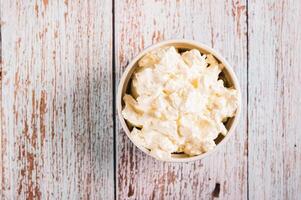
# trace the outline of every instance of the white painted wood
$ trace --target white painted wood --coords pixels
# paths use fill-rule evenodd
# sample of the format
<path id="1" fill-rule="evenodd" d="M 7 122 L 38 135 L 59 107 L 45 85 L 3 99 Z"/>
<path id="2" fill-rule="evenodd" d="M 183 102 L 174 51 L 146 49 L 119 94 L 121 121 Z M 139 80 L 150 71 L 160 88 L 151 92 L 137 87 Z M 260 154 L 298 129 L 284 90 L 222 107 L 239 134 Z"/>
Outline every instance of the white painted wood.
<path id="1" fill-rule="evenodd" d="M 296 200 L 301 198 L 301 133 L 301 91 L 300 87 L 301 81 L 301 30 L 300 26 L 301 20 L 301 1 L 260 1 L 249 1 L 249 111 L 249 195 L 250 199 L 285 199 Z"/>
<path id="2" fill-rule="evenodd" d="M 186 163 L 164 163 L 155 160 L 135 148 L 122 130 L 121 125 L 117 122 L 117 156 L 118 160 L 117 177 L 117 195 L 119 199 L 210 199 L 218 196 L 222 199 L 247 199 L 247 117 L 246 113 L 247 103 L 247 71 L 246 2 L 217 1 L 204 2 L 187 0 L 179 1 L 162 1 L 146 0 L 144 1 L 115 1 L 116 51 L 116 80 L 118 81 L 128 62 L 145 47 L 164 39 L 192 39 L 209 45 L 219 51 L 232 64 L 239 79 L 243 95 L 242 107 L 243 111 L 238 128 L 234 136 L 220 151 L 201 161 Z"/>
<path id="3" fill-rule="evenodd" d="M 1 185 L 0 199 L 114 199 L 113 134 L 112 101 L 112 2 L 108 0 L 102 1 L 91 0 L 77 1 L 1 1 L 2 66 L 1 105 L 1 168 L 0 175 Z"/>
<path id="4" fill-rule="evenodd" d="M 2 39 L 1 82 L 0 183 L 1 181 L 0 199 L 114 199 L 114 189 L 117 189 L 117 199 L 210 199 L 214 198 L 229 199 L 300 199 L 301 187 L 301 117 L 301 95 L 300 91 L 301 69 L 301 28 L 301 3 L 297 1 L 265 1 L 253 0 L 248 2 L 248 23 L 249 69 L 247 69 L 247 10 L 246 1 L 217 0 L 211 1 L 184 0 L 170 1 L 153 0 L 129 1 L 115 0 L 115 41 L 116 57 L 113 58 L 112 15 L 112 1 L 81 0 L 71 1 L 51 1 L 47 0 L 32 2 L 2 0 L 1 5 L 1 33 Z M 112 59 L 116 61 L 116 86 L 127 63 L 139 52 L 146 47 L 164 39 L 182 39 L 182 38 L 195 40 L 207 44 L 220 52 L 232 65 L 238 77 L 242 92 L 242 116 L 235 135 L 224 148 L 204 160 L 188 163 L 162 163 L 147 156 L 133 146 L 122 130 L 118 120 L 116 126 L 117 163 L 116 180 L 114 180 L 113 149 L 113 100 Z M 247 106 L 247 92 L 249 99 Z"/>

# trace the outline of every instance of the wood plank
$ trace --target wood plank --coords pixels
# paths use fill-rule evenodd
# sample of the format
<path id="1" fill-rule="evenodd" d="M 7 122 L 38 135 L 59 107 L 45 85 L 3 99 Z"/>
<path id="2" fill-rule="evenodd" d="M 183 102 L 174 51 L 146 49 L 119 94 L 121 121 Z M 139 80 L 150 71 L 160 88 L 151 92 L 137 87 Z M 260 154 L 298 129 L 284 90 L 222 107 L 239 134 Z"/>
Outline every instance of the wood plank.
<path id="1" fill-rule="evenodd" d="M 249 189 L 250 199 L 300 199 L 301 187 L 301 136 L 300 132 L 301 128 L 301 105 L 301 92 L 300 87 L 301 81 L 301 59 L 300 55 L 301 49 L 301 1 L 270 1 L 266 2 L 257 0 L 249 2 L 249 117 Z"/>
<path id="2" fill-rule="evenodd" d="M 2 39 L 2 73 L 1 134 L 1 190 L 0 199 L 114 199 L 114 194 L 112 95 L 112 4 L 110 0 L 99 1 L 95 0 L 59 1 L 1 1 Z"/>
<path id="3" fill-rule="evenodd" d="M 157 1 L 153 0 L 135 1 L 121 1 L 115 1 L 116 51 L 116 79 L 117 83 L 128 62 L 144 48 L 152 44 L 165 39 L 178 39 L 182 38 L 195 40 L 209 45 L 221 52 L 233 66 L 240 82 L 243 96 L 242 107 L 243 112 L 236 133 L 221 151 L 204 160 L 190 163 L 163 163 L 145 155 L 134 146 L 121 129 L 121 125 L 117 122 L 116 128 L 118 165 L 117 170 L 117 198 L 122 199 L 209 199 L 217 197 L 224 199 L 247 199 L 247 193 L 247 99 L 247 46 L 246 1 L 208 1 L 206 2 L 185 0 L 177 1 Z"/>

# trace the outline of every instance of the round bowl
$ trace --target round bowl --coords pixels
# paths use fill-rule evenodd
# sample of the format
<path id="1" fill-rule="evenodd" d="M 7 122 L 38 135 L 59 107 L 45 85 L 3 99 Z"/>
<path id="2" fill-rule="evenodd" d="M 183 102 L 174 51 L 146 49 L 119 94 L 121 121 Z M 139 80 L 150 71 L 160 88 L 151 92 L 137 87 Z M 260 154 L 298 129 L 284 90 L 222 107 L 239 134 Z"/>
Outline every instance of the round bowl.
<path id="1" fill-rule="evenodd" d="M 172 158 L 164 161 L 173 162 L 184 162 L 195 161 L 204 158 L 208 156 L 217 150 L 226 143 L 233 134 L 238 122 L 241 109 L 241 94 L 239 84 L 236 76 L 232 68 L 228 62 L 217 52 L 211 48 L 203 44 L 194 41 L 184 40 L 167 40 L 150 46 L 137 55 L 128 65 L 124 72 L 122 76 L 118 87 L 116 103 L 117 105 L 118 116 L 121 123 L 123 129 L 132 142 L 142 151 L 147 154 L 151 156 L 149 150 L 131 140 L 130 133 L 131 127 L 126 122 L 122 115 L 122 109 L 124 105 L 123 98 L 124 94 L 128 91 L 130 81 L 133 73 L 138 65 L 138 61 L 147 53 L 155 49 L 165 46 L 173 46 L 178 49 L 184 51 L 192 49 L 198 49 L 201 53 L 212 54 L 218 61 L 224 65 L 224 67 L 221 73 L 220 78 L 224 80 L 227 87 L 235 88 L 238 92 L 239 98 L 238 107 L 236 113 L 234 117 L 228 119 L 225 125 L 228 131 L 226 136 L 219 135 L 215 141 L 217 145 L 214 149 L 200 155 L 194 156 L 190 156 L 186 154 L 182 153 L 178 154 L 172 154 Z"/>

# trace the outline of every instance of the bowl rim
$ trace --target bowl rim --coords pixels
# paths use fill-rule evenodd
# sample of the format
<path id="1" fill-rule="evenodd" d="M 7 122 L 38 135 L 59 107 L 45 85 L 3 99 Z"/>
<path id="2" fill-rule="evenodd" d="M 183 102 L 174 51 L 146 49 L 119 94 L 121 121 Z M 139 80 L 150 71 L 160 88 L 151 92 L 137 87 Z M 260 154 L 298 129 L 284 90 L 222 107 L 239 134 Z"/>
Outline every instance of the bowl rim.
<path id="1" fill-rule="evenodd" d="M 122 115 L 122 92 L 124 87 L 125 81 L 126 81 L 130 71 L 134 68 L 136 63 L 147 53 L 157 48 L 164 46 L 176 44 L 187 45 L 194 46 L 207 52 L 211 54 L 219 60 L 223 65 L 232 80 L 233 87 L 237 90 L 238 94 L 238 105 L 235 116 L 233 118 L 232 124 L 228 131 L 226 135 L 216 146 L 216 147 L 202 154 L 194 156 L 181 158 L 172 157 L 167 160 L 161 160 L 159 161 L 172 162 L 189 162 L 199 160 L 209 156 L 218 150 L 227 143 L 229 139 L 234 133 L 238 123 L 240 117 L 241 111 L 241 92 L 238 80 L 232 68 L 225 58 L 221 56 L 221 54 L 215 50 L 210 47 L 206 45 L 195 41 L 183 39 L 174 39 L 170 40 L 165 40 L 149 46 L 147 47 L 137 55 L 132 60 L 127 66 L 122 75 L 120 79 L 117 91 L 116 100 L 117 109 L 118 115 L 119 120 L 122 126 L 122 128 L 125 132 L 127 136 L 136 147 L 148 155 L 158 160 L 157 158 L 150 154 L 149 150 L 133 141 L 130 136 L 130 131 L 127 125 L 125 120 Z"/>

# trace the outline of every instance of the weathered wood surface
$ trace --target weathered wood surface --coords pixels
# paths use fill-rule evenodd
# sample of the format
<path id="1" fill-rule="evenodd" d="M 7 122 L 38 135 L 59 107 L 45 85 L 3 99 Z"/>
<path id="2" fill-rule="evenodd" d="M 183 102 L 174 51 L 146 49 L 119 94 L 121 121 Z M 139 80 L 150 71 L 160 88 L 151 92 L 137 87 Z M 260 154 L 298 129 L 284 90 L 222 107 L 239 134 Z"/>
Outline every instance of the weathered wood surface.
<path id="1" fill-rule="evenodd" d="M 301 3 L 297 1 L 220 0 L 208 1 L 187 0 L 167 1 L 160 0 L 122 1 L 97 0 L 17 1 L 1 0 L 1 82 L 0 183 L 0 199 L 214 199 L 300 199 L 301 189 L 301 98 L 301 57 Z M 145 47 L 162 40 L 179 38 L 191 39 L 207 44 L 219 51 L 232 65 L 241 85 L 243 110 L 237 130 L 233 137 L 220 151 L 201 161 L 189 163 L 163 163 L 145 155 L 133 146 L 122 130 L 113 107 L 113 88 L 117 86 L 120 77 L 128 62 Z M 114 133 L 114 116 L 116 121 Z M 116 139 L 114 148 L 114 134 Z"/>
<path id="2" fill-rule="evenodd" d="M 300 55 L 301 49 L 301 1 L 263 1 L 257 0 L 249 2 L 249 82 L 248 86 L 249 96 L 249 166 L 249 199 L 301 199 L 301 105 L 301 59 Z"/>
<path id="3" fill-rule="evenodd" d="M 201 161 L 182 164 L 163 163 L 145 155 L 133 145 L 121 129 L 121 125 L 117 122 L 117 156 L 118 160 L 117 171 L 117 199 L 210 199 L 217 197 L 224 199 L 247 199 L 247 90 L 247 38 L 246 1 L 234 2 L 228 1 L 208 1 L 204 2 L 187 0 L 173 1 L 162 1 L 146 0 L 144 1 L 115 1 L 116 53 L 116 73 L 118 81 L 124 69 L 129 61 L 144 48 L 152 44 L 165 39 L 192 39 L 207 44 L 220 51 L 233 66 L 240 82 L 243 96 L 242 106 L 243 110 L 239 125 L 234 136 L 222 150 L 212 156 Z"/>
<path id="4" fill-rule="evenodd" d="M 0 178 L 1 184 L 0 199 L 114 199 L 113 141 L 112 96 L 112 4 L 110 0 L 100 1 L 95 0 L 73 1 L 17 1 L 1 0 L 2 63 L 1 116 L 1 153 Z"/>

